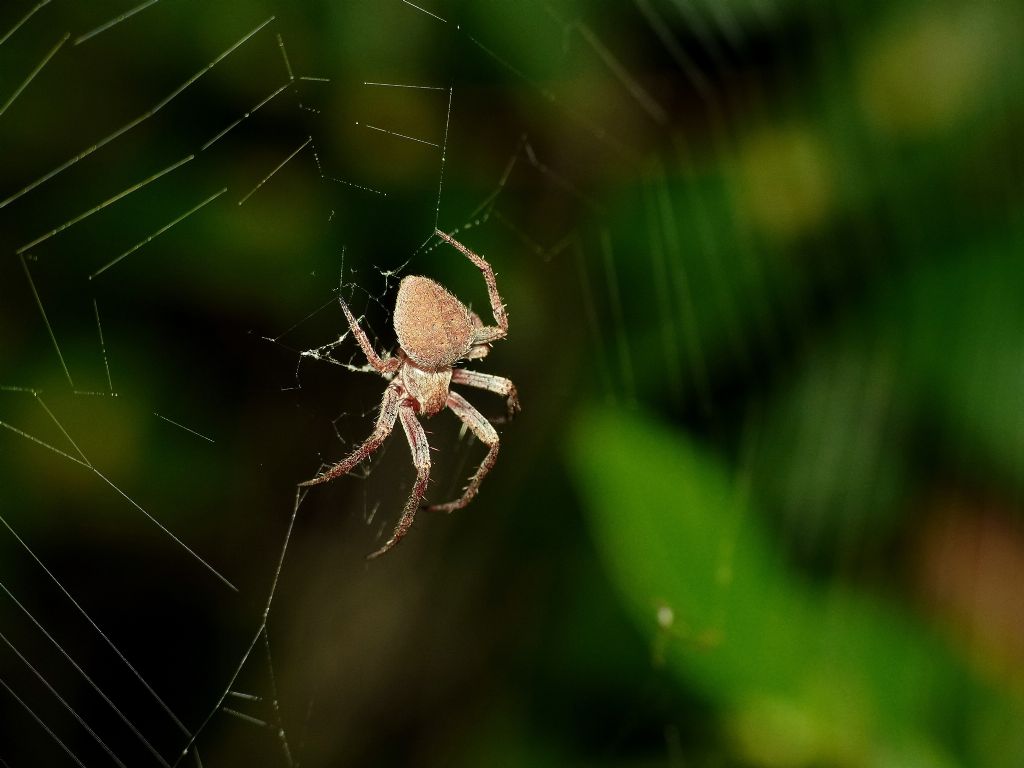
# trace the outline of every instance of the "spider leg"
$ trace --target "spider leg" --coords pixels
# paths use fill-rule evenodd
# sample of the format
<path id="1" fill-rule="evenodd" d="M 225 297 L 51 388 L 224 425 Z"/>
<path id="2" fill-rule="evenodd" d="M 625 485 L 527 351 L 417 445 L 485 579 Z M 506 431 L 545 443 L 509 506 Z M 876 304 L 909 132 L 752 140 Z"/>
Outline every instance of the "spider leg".
<path id="1" fill-rule="evenodd" d="M 507 397 L 508 419 L 512 417 L 521 410 L 515 385 L 507 378 L 465 369 L 453 369 L 451 384 L 460 384 L 484 390 Z"/>
<path id="2" fill-rule="evenodd" d="M 491 345 L 487 343 L 474 343 L 471 347 L 469 352 L 465 356 L 465 360 L 481 359 L 487 356 L 491 349 Z M 471 310 L 469 314 L 475 333 L 485 328 L 484 325 L 478 314 Z"/>
<path id="3" fill-rule="evenodd" d="M 302 487 L 324 483 L 348 473 L 357 465 L 377 450 L 393 429 L 399 413 L 401 395 L 397 385 L 389 385 L 385 390 L 376 424 L 372 433 L 363 443 L 345 458 L 312 479 L 299 484 Z"/>
<path id="4" fill-rule="evenodd" d="M 490 345 L 486 343 L 481 344 L 474 344 L 470 349 L 463 359 L 468 360 L 482 359 L 488 355 L 490 351 Z"/>
<path id="5" fill-rule="evenodd" d="M 450 392 L 447 401 L 447 405 L 489 449 L 487 454 L 465 488 L 461 497 L 448 503 L 428 506 L 429 510 L 450 512 L 465 507 L 475 496 L 483 479 L 496 462 L 499 446 L 499 437 L 493 426 L 464 398 L 456 392 Z"/>
<path id="6" fill-rule="evenodd" d="M 498 327 L 483 327 L 474 331 L 472 341 L 474 345 L 488 343 L 502 338 L 508 334 L 508 321 L 506 311 L 497 288 L 495 275 L 492 268 L 486 260 L 446 233 L 439 229 L 435 229 L 435 234 L 454 247 L 473 262 L 482 272 L 487 286 L 492 312 Z"/>
<path id="7" fill-rule="evenodd" d="M 402 362 L 396 357 L 389 357 L 382 359 L 373 348 L 365 333 L 343 299 L 339 296 L 339 303 L 346 317 L 351 330 L 358 344 L 372 367 L 383 375 L 396 373 Z"/>
<path id="8" fill-rule="evenodd" d="M 431 464 L 430 457 L 430 448 L 424 431 L 413 408 L 409 406 L 402 406 L 399 414 L 412 454 L 413 462 L 418 474 L 412 491 L 394 531 L 391 536 L 383 546 L 368 556 L 368 560 L 382 555 L 398 543 L 405 535 L 412 524 L 428 483 Z"/>

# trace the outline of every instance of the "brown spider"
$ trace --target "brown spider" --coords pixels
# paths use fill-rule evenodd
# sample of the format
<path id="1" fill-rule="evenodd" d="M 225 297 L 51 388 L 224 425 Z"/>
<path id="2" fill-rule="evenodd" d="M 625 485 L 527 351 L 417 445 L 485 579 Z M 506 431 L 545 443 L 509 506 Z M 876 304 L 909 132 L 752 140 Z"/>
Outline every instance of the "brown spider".
<path id="1" fill-rule="evenodd" d="M 393 318 L 399 345 L 396 355 L 382 359 L 376 352 L 344 301 L 338 298 L 354 337 L 371 366 L 389 381 L 373 433 L 347 457 L 300 486 L 320 484 L 346 474 L 380 447 L 400 417 L 418 474 L 413 489 L 391 538 L 368 558 L 374 558 L 389 550 L 408 532 L 426 489 L 431 465 L 427 439 L 418 417 L 431 417 L 447 407 L 488 447 L 488 452 L 458 500 L 426 507 L 431 510 L 451 511 L 465 507 L 477 493 L 482 480 L 496 462 L 500 440 L 493 426 L 462 395 L 450 390 L 450 384 L 461 384 L 507 396 L 508 417 L 521 410 L 514 384 L 506 378 L 453 367 L 458 361 L 485 358 L 492 342 L 507 336 L 508 322 L 492 269 L 486 260 L 444 232 L 435 229 L 437 235 L 469 258 L 483 273 L 497 326 L 484 326 L 480 319 L 439 283 L 422 276 L 406 276 L 400 283 Z"/>

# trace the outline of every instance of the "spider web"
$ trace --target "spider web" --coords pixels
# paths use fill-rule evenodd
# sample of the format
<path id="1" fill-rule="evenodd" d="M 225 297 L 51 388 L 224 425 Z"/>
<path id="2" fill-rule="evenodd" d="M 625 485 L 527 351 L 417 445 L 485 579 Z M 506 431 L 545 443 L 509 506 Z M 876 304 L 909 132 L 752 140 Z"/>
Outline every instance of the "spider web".
<path id="1" fill-rule="evenodd" d="M 306 495 L 275 487 L 261 505 L 245 490 L 267 465 L 296 464 L 293 479 L 303 479 L 361 435 L 377 404 L 369 394 L 355 410 L 333 389 L 362 367 L 336 308 L 340 290 L 386 347 L 392 289 L 403 272 L 457 261 L 429 236 L 438 225 L 475 243 L 512 245 L 541 266 L 561 257 L 575 237 L 565 215 L 547 226 L 516 222 L 526 190 L 540 190 L 569 208 L 592 205 L 531 143 L 528 121 L 510 119 L 481 144 L 465 115 L 487 105 L 467 74 L 409 65 L 399 42 L 344 68 L 286 40 L 309 33 L 303 24 L 251 6 L 226 25 L 216 11 L 179 1 L 87 8 L 57 1 L 10 9 L 0 50 L 4 57 L 5 188 L 3 201 L 5 371 L 2 384 L 5 472 L 3 498 L 5 697 L 0 756 L 10 766 L 43 759 L 54 764 L 203 764 L 244 759 L 289 765 L 300 762 L 316 698 L 283 704 L 270 638 L 271 613 L 289 545 L 309 554 L 310 538 L 294 529 Z M 416 4 L 397 2 L 388 10 L 351 9 L 376 35 L 383 25 L 456 43 L 499 72 L 517 77 L 535 102 L 566 111 L 558 98 L 455 22 Z M 367 481 L 356 518 L 370 531 L 346 557 L 349 562 L 392 523 L 379 509 L 409 490 L 405 478 L 388 494 Z M 279 409 L 299 417 L 275 450 L 230 402 L 241 390 L 261 405 L 250 413 Z M 472 444 L 453 435 L 454 460 L 443 474 L 453 494 L 472 461 Z M 446 195 L 447 165 L 484 149 L 470 179 Z M 386 447 L 363 471 L 363 480 L 409 474 Z M 225 637 L 204 633 L 224 611 L 250 615 Z M 260 536 L 252 516 L 285 508 L 293 513 Z M 596 145 L 611 144 L 604 130 L 567 111 Z M 210 304 L 247 306 L 223 328 L 224 316 L 206 311 Z M 312 424 L 324 439 L 321 451 L 297 447 Z M 224 39 L 189 35 L 190 30 L 236 29 Z M 261 375 L 255 385 L 241 380 L 254 358 Z M 562 28 L 534 11 L 553 38 Z M 177 50 L 169 65 L 159 54 L 160 45 Z M 466 274 L 454 282 L 477 293 Z"/>
<path id="2" fill-rule="evenodd" d="M 848 135 L 841 105 L 825 109 L 826 138 L 873 163 L 849 163 L 853 192 L 837 189 L 825 144 L 806 118 L 862 33 L 860 9 L 845 3 L 635 1 L 610 10 L 596 3 L 407 2 L 209 4 L 179 0 L 93 4 L 26 1 L 0 11 L 0 395 L 0 765 L 308 765 L 442 762 L 458 729 L 514 721 L 518 702 L 492 702 L 481 683 L 518 636 L 512 619 L 487 627 L 487 605 L 504 599 L 518 618 L 517 591 L 545 603 L 518 554 L 573 546 L 575 536 L 524 511 L 543 497 L 560 512 L 574 500 L 551 462 L 566 417 L 585 398 L 615 409 L 651 409 L 729 455 L 742 482 L 757 485 L 771 458 L 759 448 L 778 392 L 822 346 L 814 327 L 833 322 L 831 298 L 884 272 L 877 248 L 909 205 L 896 186 L 876 216 L 852 205 L 861 260 L 810 261 L 812 255 L 845 253 L 843 234 L 821 224 L 893 157 L 877 158 Z M 336 301 L 344 296 L 380 351 L 395 347 L 390 314 L 397 282 L 408 273 L 436 278 L 487 318 L 480 274 L 432 234 L 439 227 L 489 258 L 511 316 L 511 336 L 475 367 L 516 380 L 524 398 L 523 418 L 503 430 L 502 457 L 479 502 L 457 517 L 423 516 L 396 554 L 368 568 L 363 557 L 388 536 L 415 475 L 399 434 L 346 480 L 298 494 L 294 485 L 344 455 L 369 432 L 384 383 L 366 370 Z M 695 642 L 677 627 L 672 605 L 658 604 L 650 617 L 664 628 L 640 686 L 608 714 L 594 711 L 588 756 L 613 759 L 656 751 L 681 764 L 691 742 L 705 748 L 710 736 L 694 733 L 657 660 L 665 644 Z M 452 499 L 482 456 L 480 446 L 444 414 L 426 424 L 435 455 L 430 500 Z M 825 370 L 827 393 L 843 392 L 884 421 L 895 397 L 885 378 L 890 350 L 880 341 L 857 360 Z M 779 493 L 778 516 L 798 515 L 814 488 L 838 484 L 846 458 L 834 454 Z M 885 466 L 868 466 L 863 476 L 883 502 L 891 492 Z M 844 550 L 854 574 L 864 541 L 852 525 Z M 828 540 L 827 519 L 802 519 L 808 542 Z M 444 706 L 456 711 L 435 729 L 421 720 Z M 498 398 L 473 394 L 489 417 L 503 411 Z M 781 543 L 801 556 L 815 548 L 801 540 Z M 576 550 L 585 576 L 606 579 Z M 572 597 L 564 612 L 583 611 L 587 599 Z M 470 742 L 459 759 L 473 765 L 476 748 Z M 718 567 L 730 567 L 727 533 Z"/>

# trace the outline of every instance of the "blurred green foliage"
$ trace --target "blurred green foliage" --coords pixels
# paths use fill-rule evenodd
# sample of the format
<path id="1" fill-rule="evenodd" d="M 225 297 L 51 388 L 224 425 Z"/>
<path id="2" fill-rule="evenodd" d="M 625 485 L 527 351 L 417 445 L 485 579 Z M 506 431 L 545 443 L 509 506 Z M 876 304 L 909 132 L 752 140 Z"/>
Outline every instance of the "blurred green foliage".
<path id="1" fill-rule="evenodd" d="M 1017 765 L 1024 755 L 1019 729 L 1020 702 L 975 682 L 935 636 L 898 614 L 897 607 L 838 584 L 823 587 L 802 583 L 776 555 L 751 505 L 749 479 L 733 478 L 722 463 L 699 446 L 650 419 L 621 411 L 593 408 L 581 416 L 573 436 L 571 457 L 597 542 L 634 617 L 680 680 L 696 685 L 722 706 L 728 732 L 740 752 L 759 765 Z M 992 751 L 994 733 L 1001 733 L 999 751 Z"/>

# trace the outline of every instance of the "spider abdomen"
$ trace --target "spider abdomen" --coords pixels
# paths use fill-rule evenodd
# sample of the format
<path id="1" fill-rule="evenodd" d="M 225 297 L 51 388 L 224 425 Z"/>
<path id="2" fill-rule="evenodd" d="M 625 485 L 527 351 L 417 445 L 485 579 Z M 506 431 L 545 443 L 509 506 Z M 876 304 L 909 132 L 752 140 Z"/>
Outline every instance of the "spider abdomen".
<path id="1" fill-rule="evenodd" d="M 453 295 L 437 282 L 423 276 L 406 276 L 400 283 L 393 320 L 399 344 L 409 358 L 426 371 L 440 371 L 451 366 L 469 352 L 474 327 L 469 310 Z"/>

